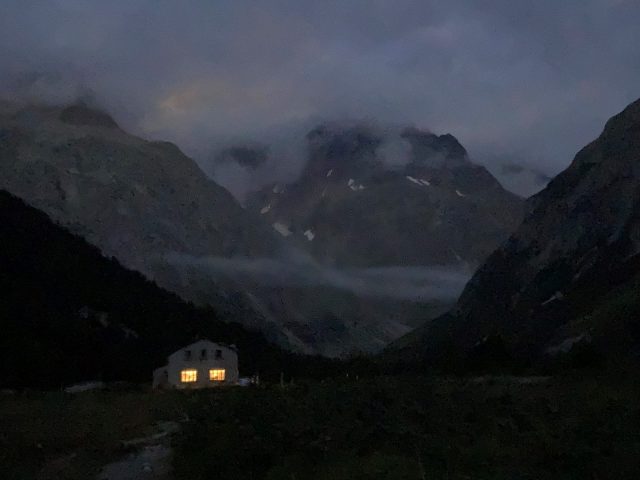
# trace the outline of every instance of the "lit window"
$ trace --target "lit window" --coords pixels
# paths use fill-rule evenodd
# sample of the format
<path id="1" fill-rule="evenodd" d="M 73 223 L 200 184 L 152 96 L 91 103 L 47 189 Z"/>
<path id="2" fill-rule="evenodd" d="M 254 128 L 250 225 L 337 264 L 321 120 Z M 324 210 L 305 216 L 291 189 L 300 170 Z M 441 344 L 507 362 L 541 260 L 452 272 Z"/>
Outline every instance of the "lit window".
<path id="1" fill-rule="evenodd" d="M 212 369 L 210 370 L 209 371 L 209 375 L 210 381 L 224 381 L 225 379 L 225 369 Z"/>
<path id="2" fill-rule="evenodd" d="M 193 369 L 189 369 L 185 370 L 181 370 L 181 382 L 184 383 L 189 383 L 196 382 L 197 380 L 197 370 Z"/>

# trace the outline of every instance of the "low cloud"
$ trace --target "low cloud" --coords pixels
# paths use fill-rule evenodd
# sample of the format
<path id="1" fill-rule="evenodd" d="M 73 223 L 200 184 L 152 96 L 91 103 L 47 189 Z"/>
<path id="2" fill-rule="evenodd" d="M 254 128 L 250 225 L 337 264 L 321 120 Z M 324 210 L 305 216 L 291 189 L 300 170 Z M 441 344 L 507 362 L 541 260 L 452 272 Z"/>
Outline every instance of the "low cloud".
<path id="1" fill-rule="evenodd" d="M 210 173 L 212 150 L 241 138 L 260 141 L 300 125 L 313 125 L 315 119 L 372 118 L 387 124 L 412 124 L 456 136 L 477 162 L 488 163 L 497 155 L 525 161 L 545 174 L 556 174 L 567 166 L 575 152 L 597 135 L 606 119 L 640 96 L 640 43 L 637 38 L 640 13 L 637 0 L 542 0 L 534 2 L 453 0 L 343 1 L 282 0 L 274 1 L 229 0 L 176 2 L 153 0 L 2 0 L 0 8 L 0 96 L 58 103 L 89 96 L 110 112 L 122 127 L 148 138 L 174 141 Z M 283 177 L 298 172 L 305 156 L 282 155 L 275 160 Z"/>
<path id="2" fill-rule="evenodd" d="M 378 150 L 378 154 L 385 163 L 391 166 L 401 166 L 411 162 L 411 146 L 406 140 L 399 137 L 395 137 L 387 138 Z"/>
<path id="3" fill-rule="evenodd" d="M 296 180 L 309 159 L 309 145 L 306 137 L 310 130 L 321 125 L 339 134 L 346 134 L 353 129 L 361 129 L 380 142 L 375 151 L 375 158 L 390 169 L 401 167 L 411 162 L 413 158 L 413 151 L 410 143 L 402 134 L 408 126 L 404 125 L 386 125 L 366 119 L 359 120 L 351 119 L 338 121 L 322 122 L 312 125 L 307 122 L 287 132 L 278 132 L 270 138 L 262 137 L 263 144 L 257 144 L 248 139 L 238 140 L 236 144 L 217 147 L 212 156 L 210 174 L 217 182 L 229 190 L 241 202 L 245 200 L 248 194 L 272 183 L 287 183 Z M 259 166 L 243 165 L 239 162 L 220 161 L 221 157 L 232 148 L 264 149 L 268 155 Z M 444 161 L 444 156 L 433 151 L 428 157 L 433 164 Z"/>
<path id="4" fill-rule="evenodd" d="M 167 261 L 174 266 L 193 268 L 205 272 L 213 278 L 219 280 L 228 279 L 240 282 L 248 282 L 266 286 L 281 287 L 311 287 L 318 286 L 331 287 L 351 292 L 359 296 L 378 298 L 388 298 L 421 302 L 439 301 L 447 302 L 456 300 L 472 274 L 470 270 L 458 266 L 444 267 L 409 267 L 395 266 L 375 268 L 347 268 L 341 269 L 320 265 L 303 255 L 287 259 L 265 258 L 260 259 L 209 257 L 197 257 L 174 253 L 166 256 Z"/>

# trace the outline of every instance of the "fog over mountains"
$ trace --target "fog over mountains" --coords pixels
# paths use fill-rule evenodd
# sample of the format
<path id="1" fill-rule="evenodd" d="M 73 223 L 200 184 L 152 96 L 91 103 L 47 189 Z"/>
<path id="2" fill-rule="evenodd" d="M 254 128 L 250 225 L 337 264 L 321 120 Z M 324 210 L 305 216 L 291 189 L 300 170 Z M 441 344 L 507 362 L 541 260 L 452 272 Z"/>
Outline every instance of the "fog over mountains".
<path id="1" fill-rule="evenodd" d="M 0 0 L 0 479 L 296 480 L 413 479 L 639 479 L 640 443 L 640 0 Z"/>
<path id="2" fill-rule="evenodd" d="M 633 99 L 640 80 L 640 50 L 634 39 L 640 19 L 633 2 L 621 0 L 546 1 L 523 5 L 497 0 L 481 6 L 469 0 L 310 2 L 193 1 L 188 8 L 173 3 L 144 0 L 104 2 L 23 2 L 8 0 L 0 8 L 0 96 L 3 100 L 0 137 L 2 186 L 120 260 L 191 300 L 213 303 L 224 314 L 266 330 L 271 338 L 296 349 L 338 355 L 355 350 L 375 350 L 446 309 L 465 279 L 519 224 L 523 210 L 522 198 L 542 189 L 551 177 L 567 166 L 571 153 L 594 136 L 610 112 Z"/>
<path id="3" fill-rule="evenodd" d="M 470 269 L 463 266 L 436 267 L 410 266 L 341 269 L 317 263 L 305 255 L 298 255 L 293 258 L 281 259 L 268 258 L 254 259 L 246 258 L 200 257 L 177 254 L 168 254 L 166 258 L 172 264 L 179 266 L 189 266 L 205 271 L 215 278 L 224 279 L 229 277 L 237 279 L 256 281 L 265 286 L 288 287 L 331 287 L 349 292 L 365 298 L 384 298 L 421 302 L 440 301 L 445 303 L 455 301 L 470 277 Z"/>
<path id="4" fill-rule="evenodd" d="M 551 176 L 565 168 L 572 153 L 594 136 L 611 111 L 633 100 L 640 77 L 640 57 L 635 36 L 640 15 L 633 0 L 584 0 L 527 2 L 452 0 L 373 2 L 366 0 L 315 2 L 290 0 L 258 3 L 246 0 L 192 1 L 187 9 L 175 3 L 144 0 L 30 2 L 7 0 L 0 7 L 0 89 L 1 95 L 57 104 L 92 98 L 129 132 L 148 138 L 174 142 L 208 171 L 216 151 L 243 140 L 272 144 L 280 180 L 289 181 L 302 167 L 303 157 L 285 147 L 293 137 L 303 146 L 303 135 L 322 120 L 373 119 L 388 124 L 412 125 L 455 135 L 478 163 L 486 165 L 500 179 L 502 164 L 515 162 Z M 515 184 L 519 194 L 528 195 L 535 188 Z"/>
<path id="5" fill-rule="evenodd" d="M 0 186 L 47 213 L 52 219 L 99 247 L 105 255 L 117 257 L 125 266 L 140 271 L 160 285 L 198 303 L 213 305 L 221 317 L 265 332 L 271 340 L 297 350 L 340 355 L 356 350 L 373 351 L 441 312 L 454 300 L 471 271 L 465 264 L 436 261 L 434 273 L 420 271 L 420 263 L 387 264 L 389 270 L 367 269 L 381 265 L 372 257 L 358 269 L 337 269 L 304 259 L 305 253 L 255 213 L 242 207 L 231 194 L 211 180 L 172 143 L 148 141 L 127 133 L 106 113 L 83 104 L 58 107 L 27 106 L 5 103 L 0 111 Z"/>

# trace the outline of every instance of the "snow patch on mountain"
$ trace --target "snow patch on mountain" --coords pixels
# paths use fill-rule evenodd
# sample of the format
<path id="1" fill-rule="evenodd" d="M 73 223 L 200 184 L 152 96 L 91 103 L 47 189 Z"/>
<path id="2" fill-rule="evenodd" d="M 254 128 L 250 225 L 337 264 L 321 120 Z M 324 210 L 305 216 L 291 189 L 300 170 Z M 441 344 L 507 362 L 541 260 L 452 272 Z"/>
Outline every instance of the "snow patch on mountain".
<path id="1" fill-rule="evenodd" d="M 548 299 L 540 304 L 544 306 L 557 300 L 561 300 L 564 298 L 564 294 L 562 292 L 558 291 Z"/>
<path id="2" fill-rule="evenodd" d="M 272 226 L 275 230 L 283 236 L 286 237 L 290 236 L 292 233 L 287 225 L 284 224 L 279 222 L 275 222 Z"/>
<path id="3" fill-rule="evenodd" d="M 365 187 L 361 184 L 356 184 L 354 179 L 349 179 L 348 184 L 349 188 L 353 191 L 360 191 L 365 189 Z"/>
<path id="4" fill-rule="evenodd" d="M 431 185 L 430 181 L 429 181 L 425 179 L 419 179 L 409 175 L 408 176 L 407 174 L 406 179 L 415 184 L 419 186 L 429 186 Z"/>
<path id="5" fill-rule="evenodd" d="M 406 176 L 407 180 L 408 180 L 413 183 L 420 186 L 423 186 L 422 182 L 416 178 L 408 175 Z"/>

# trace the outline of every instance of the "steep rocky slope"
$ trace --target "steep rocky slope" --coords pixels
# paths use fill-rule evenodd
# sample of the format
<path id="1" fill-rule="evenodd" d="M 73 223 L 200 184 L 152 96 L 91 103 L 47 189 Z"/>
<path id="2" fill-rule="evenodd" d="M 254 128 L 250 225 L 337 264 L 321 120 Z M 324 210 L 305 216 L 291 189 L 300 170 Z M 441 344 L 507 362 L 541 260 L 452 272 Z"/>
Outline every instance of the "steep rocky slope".
<path id="1" fill-rule="evenodd" d="M 80 104 L 63 108 L 30 107 L 17 109 L 6 105 L 0 115 L 0 186 L 46 212 L 52 219 L 96 245 L 108 256 L 114 256 L 126 266 L 141 272 L 161 285 L 199 303 L 209 303 L 216 306 L 225 317 L 269 332 L 272 338 L 279 338 L 278 327 L 264 317 L 252 303 L 242 286 L 230 284 L 221 285 L 206 275 L 167 261 L 166 255 L 179 253 L 197 256 L 260 257 L 272 255 L 277 251 L 279 240 L 239 205 L 226 190 L 209 180 L 191 159 L 170 143 L 146 141 L 125 132 L 105 113 Z"/>
<path id="2" fill-rule="evenodd" d="M 125 253 L 132 266 L 147 270 L 154 269 L 147 253 L 169 251 L 226 256 L 242 255 L 259 256 L 273 253 L 278 243 L 239 206 L 227 191 L 207 179 L 195 163 L 170 143 L 146 141 L 123 132 L 107 114 L 81 106 L 73 106 L 63 109 L 32 108 L 2 115 L 0 119 L 0 154 L 3 185 L 50 213 L 55 220 L 70 225 L 91 240 L 95 240 L 108 255 Z"/>
<path id="3" fill-rule="evenodd" d="M 576 345 L 589 344 L 598 352 L 611 355 L 640 353 L 640 294 L 640 148 L 640 101 L 636 101 L 608 121 L 601 135 L 577 154 L 571 165 L 538 194 L 530 199 L 525 220 L 507 242 L 492 254 L 467 285 L 455 308 L 423 331 L 414 346 L 433 359 L 455 350 L 473 354 L 483 350 L 488 343 L 512 356 L 527 358 L 567 351 Z"/>
<path id="4" fill-rule="evenodd" d="M 351 126 L 321 125 L 307 134 L 309 161 L 299 180 L 289 185 L 272 185 L 254 195 L 248 206 L 261 215 L 283 236 L 306 250 L 323 263 L 354 266 L 409 265 L 477 265 L 507 237 L 521 219 L 522 199 L 503 189 L 485 168 L 470 162 L 466 151 L 453 136 L 436 134 L 411 128 L 403 130 L 395 140 L 406 152 L 386 153 L 388 139 L 371 127 L 361 125 Z M 395 157 L 402 154 L 408 158 L 401 162 Z"/>

